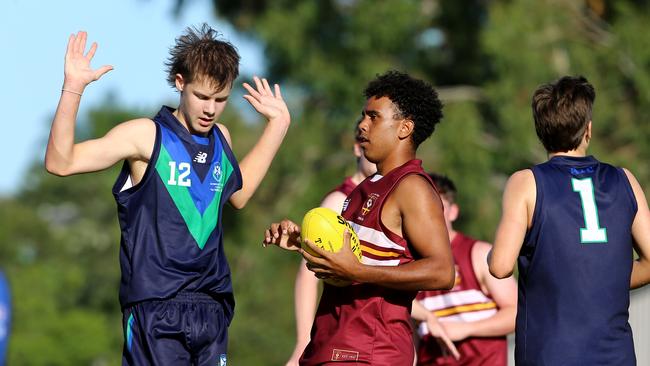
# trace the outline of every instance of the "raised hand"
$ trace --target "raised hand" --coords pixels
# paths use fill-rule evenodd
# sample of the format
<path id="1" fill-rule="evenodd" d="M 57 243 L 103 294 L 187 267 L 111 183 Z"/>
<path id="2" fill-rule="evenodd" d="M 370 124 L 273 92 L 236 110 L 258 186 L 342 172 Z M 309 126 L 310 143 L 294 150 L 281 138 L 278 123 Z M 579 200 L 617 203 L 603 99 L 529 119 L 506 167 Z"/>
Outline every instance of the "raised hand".
<path id="1" fill-rule="evenodd" d="M 109 65 L 105 65 L 97 69 L 93 70 L 90 64 L 93 57 L 97 49 L 97 43 L 93 42 L 88 52 L 84 56 L 87 38 L 87 33 L 83 31 L 79 31 L 76 35 L 74 34 L 70 35 L 65 58 L 65 66 L 64 71 L 65 75 L 64 88 L 76 92 L 81 93 L 88 84 L 98 79 L 106 73 L 114 68 Z"/>
<path id="2" fill-rule="evenodd" d="M 274 85 L 274 90 L 272 90 L 268 82 L 265 78 L 260 79 L 256 75 L 253 79 L 256 86 L 256 89 L 247 83 L 243 83 L 244 88 L 248 91 L 249 95 L 244 95 L 244 97 L 259 113 L 266 117 L 269 122 L 274 121 L 285 123 L 288 127 L 290 123 L 290 114 L 286 104 L 282 97 L 280 86 L 277 84 Z"/>

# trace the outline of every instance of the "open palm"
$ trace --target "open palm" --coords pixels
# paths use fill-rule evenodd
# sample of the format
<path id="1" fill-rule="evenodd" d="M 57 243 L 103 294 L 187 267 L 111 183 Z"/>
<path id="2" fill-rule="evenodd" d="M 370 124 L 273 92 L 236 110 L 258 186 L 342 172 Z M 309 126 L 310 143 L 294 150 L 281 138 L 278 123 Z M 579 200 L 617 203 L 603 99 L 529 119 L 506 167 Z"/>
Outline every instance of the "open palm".
<path id="1" fill-rule="evenodd" d="M 261 114 L 266 117 L 269 121 L 274 120 L 282 121 L 289 125 L 290 121 L 290 115 L 286 104 L 282 97 L 279 85 L 275 84 L 273 90 L 265 78 L 260 79 L 256 75 L 253 79 L 256 85 L 256 89 L 247 83 L 242 84 L 249 94 L 243 97 Z"/>
<path id="2" fill-rule="evenodd" d="M 88 52 L 84 55 L 86 46 L 87 34 L 86 32 L 81 31 L 70 36 L 65 57 L 65 83 L 83 87 L 92 82 L 99 79 L 104 74 L 113 69 L 111 65 L 105 65 L 95 70 L 92 69 L 90 63 L 97 49 L 97 43 L 93 42 Z"/>

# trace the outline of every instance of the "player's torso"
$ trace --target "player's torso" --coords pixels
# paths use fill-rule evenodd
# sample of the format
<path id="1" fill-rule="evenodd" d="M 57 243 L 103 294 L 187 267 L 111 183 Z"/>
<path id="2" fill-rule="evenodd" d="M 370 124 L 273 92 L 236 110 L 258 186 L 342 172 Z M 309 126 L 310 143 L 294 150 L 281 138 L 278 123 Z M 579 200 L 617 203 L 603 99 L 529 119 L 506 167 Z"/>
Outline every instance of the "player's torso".
<path id="1" fill-rule="evenodd" d="M 458 232 L 451 242 L 453 255 L 455 263 L 456 278 L 454 286 L 451 290 L 441 291 L 422 291 L 416 296 L 424 307 L 433 312 L 441 322 L 451 321 L 456 322 L 471 322 L 483 320 L 493 316 L 497 311 L 497 305 L 491 297 L 483 293 L 475 272 L 472 260 L 472 248 L 477 241 Z M 507 348 L 506 337 L 493 337 L 471 338 L 455 343 L 461 355 L 461 360 L 457 361 L 450 355 L 443 351 L 435 339 L 429 333 L 426 323 L 421 323 L 418 332 L 421 338 L 418 350 L 418 365 L 501 365 L 505 366 L 507 358 Z"/>
<path id="2" fill-rule="evenodd" d="M 590 158 L 556 157 L 532 168 L 538 193 L 531 227 L 527 234 L 519 258 L 519 299 L 517 319 L 517 359 L 523 364 L 555 364 L 578 365 L 589 364 L 630 365 L 634 358 L 631 332 L 628 322 L 629 286 L 632 264 L 632 247 L 631 226 L 636 213 L 636 201 L 624 171 Z"/>
<path id="3" fill-rule="evenodd" d="M 126 163 L 116 183 L 114 193 L 118 206 L 118 215 L 122 231 L 122 243 L 120 256 L 122 271 L 121 302 L 125 304 L 149 298 L 163 298 L 171 296 L 181 289 L 211 293 L 231 292 L 228 265 L 223 254 L 222 241 L 221 212 L 230 195 L 241 187 L 241 176 L 236 161 L 225 140 L 215 127 L 208 137 L 191 136 L 173 117 L 170 110 L 164 107 L 154 120 L 156 124 L 156 140 L 151 158 L 142 179 L 137 185 L 123 189 L 129 178 L 129 169 Z"/>
<path id="4" fill-rule="evenodd" d="M 410 306 L 416 292 L 401 291 L 365 284 L 357 284 L 345 287 L 325 286 L 312 332 L 312 341 L 306 350 L 302 361 L 306 364 L 315 364 L 333 361 L 349 361 L 377 365 L 394 365 L 412 362 L 413 353 L 412 334 L 410 322 Z M 382 205 L 402 178 L 410 174 L 424 174 L 418 161 L 413 160 L 381 177 L 368 178 L 354 189 L 344 203 L 342 215 L 350 222 L 358 236 L 362 247 L 362 262 L 369 265 L 395 266 L 413 261 L 413 253 L 407 241 L 386 229 L 381 222 Z"/>

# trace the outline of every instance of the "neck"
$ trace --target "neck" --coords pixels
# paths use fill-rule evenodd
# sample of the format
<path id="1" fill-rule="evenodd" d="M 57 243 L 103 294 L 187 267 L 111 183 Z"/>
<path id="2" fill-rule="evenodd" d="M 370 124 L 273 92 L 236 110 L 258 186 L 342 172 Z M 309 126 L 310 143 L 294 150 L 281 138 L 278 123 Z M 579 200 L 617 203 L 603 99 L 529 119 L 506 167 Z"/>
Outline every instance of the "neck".
<path id="1" fill-rule="evenodd" d="M 350 178 L 355 185 L 357 185 L 359 184 L 367 177 L 362 171 L 358 170 L 350 177 Z"/>
<path id="2" fill-rule="evenodd" d="M 548 155 L 549 159 L 555 156 L 559 156 L 580 157 L 584 157 L 588 154 L 586 154 L 586 149 L 577 148 L 579 149 L 572 150 L 565 152 L 559 152 L 549 153 Z"/>
<path id="3" fill-rule="evenodd" d="M 376 162 L 377 171 L 380 175 L 384 176 L 391 171 L 396 168 L 415 158 L 415 152 L 403 152 L 397 151 L 380 162 Z"/>

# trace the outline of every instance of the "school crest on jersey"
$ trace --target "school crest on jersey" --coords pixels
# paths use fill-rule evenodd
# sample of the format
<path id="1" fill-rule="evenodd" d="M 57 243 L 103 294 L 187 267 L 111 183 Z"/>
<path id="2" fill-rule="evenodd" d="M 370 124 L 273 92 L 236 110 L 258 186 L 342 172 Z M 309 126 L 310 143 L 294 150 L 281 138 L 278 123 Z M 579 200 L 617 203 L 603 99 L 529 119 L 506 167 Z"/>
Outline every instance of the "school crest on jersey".
<path id="1" fill-rule="evenodd" d="M 375 193 L 371 193 L 361 209 L 362 211 L 362 215 L 366 215 L 371 211 L 374 206 L 375 201 L 379 198 L 379 195 Z"/>
<path id="2" fill-rule="evenodd" d="M 216 164 L 215 162 L 212 172 L 212 177 L 214 181 L 210 183 L 211 189 L 211 191 L 216 192 L 221 192 L 223 188 L 223 175 L 221 167 L 221 165 L 217 162 Z"/>

